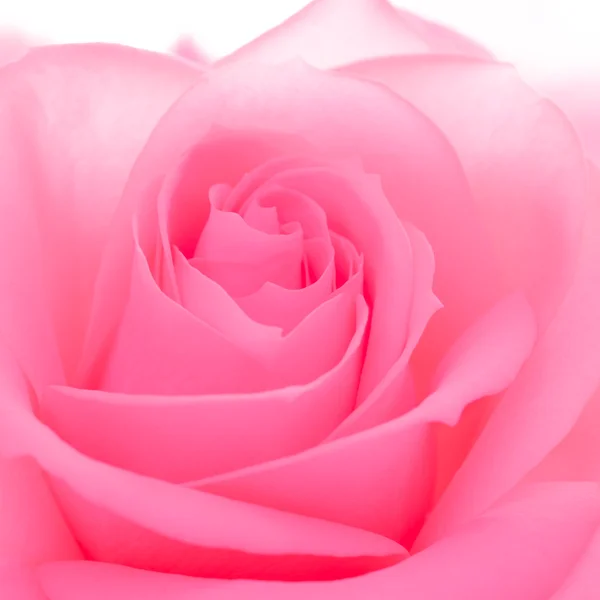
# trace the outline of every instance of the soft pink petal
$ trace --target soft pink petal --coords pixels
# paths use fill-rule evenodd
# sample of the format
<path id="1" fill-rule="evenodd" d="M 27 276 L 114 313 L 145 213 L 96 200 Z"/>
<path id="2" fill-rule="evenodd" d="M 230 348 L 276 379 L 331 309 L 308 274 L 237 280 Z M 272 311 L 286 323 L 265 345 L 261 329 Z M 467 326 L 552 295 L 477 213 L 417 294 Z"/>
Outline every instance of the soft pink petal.
<path id="1" fill-rule="evenodd" d="M 14 32 L 6 31 L 0 31 L 0 68 L 6 65 L 19 60 L 26 55 L 30 48 L 30 44 L 26 42 L 23 36 Z"/>
<path id="2" fill-rule="evenodd" d="M 15 566 L 4 567 L 0 564 L 0 597 L 7 600 L 48 600 L 48 596 L 43 592 L 38 575 L 33 567 L 13 567 Z"/>
<path id="3" fill-rule="evenodd" d="M 442 536 L 462 522 L 480 513 L 543 460 L 571 430 L 600 383 L 600 355 L 597 350 L 600 337 L 600 306 L 597 301 L 600 294 L 600 207 L 598 194 L 589 203 L 579 266 L 572 287 L 554 319 L 537 344 L 534 352 L 517 379 L 505 394 L 474 446 L 434 510 L 421 535 L 420 543 L 427 543 Z M 600 193 L 600 174 L 591 170 L 596 190 Z"/>
<path id="4" fill-rule="evenodd" d="M 284 388 L 264 393 L 189 397 L 166 396 L 132 396 L 66 388 L 50 388 L 41 399 L 41 414 L 45 422 L 65 440 L 86 455 L 140 473 L 179 482 L 201 478 L 296 453 L 320 443 L 354 408 L 369 310 L 362 304 L 359 308 L 357 330 L 340 364 L 306 385 Z"/>
<path id="5" fill-rule="evenodd" d="M 396 249 L 388 254 L 382 247 L 371 248 L 374 240 L 393 239 L 403 243 L 402 226 L 387 203 L 401 199 L 428 215 L 441 213 L 455 222 L 455 227 L 444 226 L 444 245 L 433 250 L 447 250 L 444 268 L 447 282 L 460 263 L 462 277 L 470 284 L 462 298 L 469 319 L 487 306 L 479 300 L 481 296 L 488 302 L 498 296 L 497 274 L 487 258 L 484 241 L 480 240 L 468 186 L 452 149 L 434 126 L 407 103 L 377 86 L 333 74 L 323 73 L 298 63 L 281 67 L 243 66 L 211 70 L 202 82 L 173 107 L 157 127 L 133 171 L 119 217 L 119 232 L 107 256 L 99 285 L 96 306 L 85 361 L 92 363 L 125 306 L 130 277 L 131 219 L 136 212 L 142 213 L 142 245 L 151 249 L 158 235 L 154 209 L 162 178 L 179 165 L 186 152 L 197 152 L 220 157 L 201 172 L 214 174 L 210 185 L 220 182 L 231 184 L 231 163 L 238 169 L 257 155 L 256 146 L 241 145 L 236 153 L 231 152 L 233 137 L 221 149 L 201 144 L 216 130 L 237 131 L 242 138 L 258 131 L 272 149 L 274 131 L 280 138 L 304 140 L 305 146 L 319 148 L 319 156 L 363 156 L 369 172 L 379 172 L 384 156 L 392 167 L 382 180 L 384 191 L 392 180 L 393 197 L 387 199 L 375 177 L 357 178 L 358 160 L 345 169 L 351 178 L 307 171 L 293 187 L 325 206 L 328 218 L 346 227 L 345 236 L 354 242 L 356 234 L 364 236 L 359 248 L 373 264 L 367 270 L 378 276 L 378 293 L 374 295 L 374 333 L 380 341 L 371 345 L 383 354 L 368 358 L 362 395 L 373 386 L 398 358 L 404 346 L 412 295 L 392 284 L 387 274 L 391 272 L 410 285 L 412 276 L 411 256 Z M 181 245 L 190 244 L 190 223 L 196 227 L 206 221 L 208 205 L 186 185 L 185 202 L 191 211 L 178 217 Z M 352 199 L 366 217 L 362 220 L 337 201 L 344 186 L 343 196 Z M 376 264 L 385 254 L 391 262 L 384 268 Z M 148 185 L 148 173 L 153 173 L 159 184 Z M 473 286 L 473 270 L 477 270 L 477 286 Z"/>
<path id="6" fill-rule="evenodd" d="M 39 569 L 40 581 L 50 600 L 91 600 L 143 598 L 147 600 L 185 600 L 196 597 L 209 600 L 360 600 L 371 598 L 382 600 L 438 600 L 442 599 L 475 600 L 546 600 L 561 584 L 586 547 L 599 519 L 598 489 L 590 484 L 569 484 L 559 483 L 525 490 L 515 498 L 500 505 L 451 536 L 396 566 L 360 577 L 328 582 L 304 582 L 224 581 L 191 578 L 133 570 L 113 565 L 81 562 L 50 563 Z M 565 600 L 579 600 L 580 596 L 567 596 Z"/>
<path id="7" fill-rule="evenodd" d="M 456 423 L 465 406 L 481 397 L 498 392 L 510 384 L 529 355 L 535 340 L 535 322 L 531 310 L 521 297 L 509 297 L 468 330 L 452 349 L 447 362 L 440 367 L 438 388 L 411 412 L 378 427 L 326 443 L 291 457 L 211 478 L 191 485 L 220 495 L 297 513 L 335 521 L 377 532 L 406 544 L 407 539 L 421 523 L 433 482 L 432 450 L 429 424 L 435 422 Z"/>
<path id="8" fill-rule="evenodd" d="M 213 205 L 206 223 L 200 235 L 192 264 L 225 288 L 232 296 L 247 295 L 257 291 L 267 280 L 288 288 L 297 289 L 301 287 L 301 262 L 303 251 L 303 235 L 299 227 L 285 235 L 271 235 L 249 226 L 239 213 L 222 211 Z"/>
<path id="9" fill-rule="evenodd" d="M 210 67 L 210 60 L 206 53 L 201 49 L 192 36 L 181 36 L 174 45 L 171 51 L 178 56 L 194 63 L 197 68 L 206 68 Z"/>
<path id="10" fill-rule="evenodd" d="M 525 290 L 539 316 L 540 323 L 545 327 L 558 307 L 572 278 L 578 256 L 587 192 L 587 171 L 581 147 L 572 127 L 555 107 L 538 96 L 519 79 L 514 69 L 508 66 L 456 57 L 397 57 L 370 61 L 347 68 L 345 72 L 382 83 L 417 106 L 442 129 L 456 149 L 470 181 L 476 203 L 499 263 L 509 284 Z M 427 234 L 427 227 L 416 223 Z M 441 295 L 442 302 L 447 305 L 446 299 Z"/>
<path id="11" fill-rule="evenodd" d="M 39 468 L 31 459 L 0 460 L 0 565 L 33 565 L 49 561 L 79 559 L 81 554 L 63 519 Z"/>
<path id="12" fill-rule="evenodd" d="M 381 381 L 357 408 L 332 433 L 328 439 L 336 439 L 350 434 L 369 429 L 396 417 L 414 407 L 414 394 L 406 394 L 406 385 L 412 387 L 413 381 L 409 366 L 412 354 L 432 316 L 441 308 L 439 301 L 432 291 L 432 286 L 434 275 L 434 257 L 430 246 L 424 235 L 411 225 L 403 224 L 410 241 L 413 265 L 412 302 L 407 330 L 406 343 L 399 358 Z"/>
<path id="13" fill-rule="evenodd" d="M 54 490 L 78 542 L 91 558 L 157 570 L 217 577 L 237 576 L 294 579 L 307 575 L 321 579 L 361 573 L 393 563 L 405 556 L 405 549 L 390 540 L 358 529 L 234 501 L 134 474 L 93 460 L 77 452 L 36 419 L 27 409 L 11 402 L 0 405 L 0 451 L 9 456 L 31 455 L 52 477 Z M 13 383 L 16 392 L 26 393 L 25 383 L 16 379 Z"/>
<path id="14" fill-rule="evenodd" d="M 566 580 L 557 593 L 552 596 L 550 600 L 596 600 L 600 587 L 600 570 L 598 567 L 600 564 L 600 529 L 597 529 L 595 534 L 579 561 L 574 567 Z"/>
<path id="15" fill-rule="evenodd" d="M 597 73 L 590 73 L 551 79 L 533 75 L 527 78 L 539 92 L 557 104 L 559 108 L 563 110 L 574 126 L 584 146 L 586 153 L 596 164 L 600 164 L 600 113 L 598 109 L 600 102 L 600 79 Z"/>
<path id="16" fill-rule="evenodd" d="M 225 58 L 222 62 L 248 62 L 252 61 L 279 63 L 298 57 L 319 68 L 330 68 L 358 60 L 390 55 L 439 53 L 448 54 L 461 54 L 483 58 L 491 56 L 486 50 L 459 34 L 395 7 L 386 0 L 316 0 L 286 21 Z"/>
<path id="17" fill-rule="evenodd" d="M 197 77 L 197 72 L 176 59 L 123 47 L 99 45 L 34 47 L 23 59 L 4 68 L 0 73 L 0 166 L 0 221 L 4 228 L 0 234 L 0 286 L 3 291 L 0 309 L 0 331 L 16 352 L 36 385 L 41 381 L 60 382 L 50 329 L 56 329 L 61 354 L 69 373 L 74 368 L 91 300 L 90 296 L 106 231 L 132 165 L 150 132 L 164 111 Z M 47 313 L 50 309 L 53 323 L 49 326 Z"/>
<path id="18" fill-rule="evenodd" d="M 131 293 L 99 385 L 99 389 L 116 392 L 145 394 L 192 394 L 259 391 L 267 388 L 269 378 L 258 358 L 228 339 L 166 296 L 158 287 L 152 277 L 144 257 L 138 246 L 131 276 Z"/>

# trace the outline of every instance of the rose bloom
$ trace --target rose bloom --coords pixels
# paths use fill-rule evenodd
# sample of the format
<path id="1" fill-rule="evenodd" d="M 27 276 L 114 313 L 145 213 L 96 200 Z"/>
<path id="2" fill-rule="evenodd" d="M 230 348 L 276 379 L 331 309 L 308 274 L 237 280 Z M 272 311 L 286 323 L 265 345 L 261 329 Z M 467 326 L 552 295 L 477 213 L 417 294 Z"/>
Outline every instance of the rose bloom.
<path id="1" fill-rule="evenodd" d="M 5 43 L 0 81 L 0 560 L 0 597 L 4 600 L 351 600 L 592 600 L 600 587 L 600 436 L 596 435 L 600 419 L 600 177 L 592 161 L 594 135 L 576 129 L 560 109 L 522 82 L 517 73 L 472 42 L 378 0 L 318 0 L 289 20 L 216 64 L 204 63 L 189 41 L 181 45 L 179 58 L 111 45 L 43 46 L 26 51 L 18 42 Z M 591 123 L 570 106 L 574 123 Z"/>

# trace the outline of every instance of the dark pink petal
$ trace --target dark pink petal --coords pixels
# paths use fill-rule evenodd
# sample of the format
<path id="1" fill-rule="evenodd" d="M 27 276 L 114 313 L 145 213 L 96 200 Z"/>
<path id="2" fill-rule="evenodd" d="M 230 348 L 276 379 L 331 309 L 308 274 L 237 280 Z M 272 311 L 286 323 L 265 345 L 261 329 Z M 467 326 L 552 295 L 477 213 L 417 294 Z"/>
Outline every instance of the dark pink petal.
<path id="1" fill-rule="evenodd" d="M 315 582 L 219 581 L 215 579 L 198 579 L 124 568 L 119 566 L 85 562 L 71 562 L 48 564 L 39 569 L 40 581 L 50 600 L 91 600 L 143 598 L 147 600 L 185 600 L 198 597 L 205 600 L 360 600 L 371 598 L 382 600 L 439 600 L 443 598 L 466 600 L 547 600 L 560 585 L 586 548 L 599 517 L 597 486 L 585 483 L 557 483 L 549 485 L 527 488 L 468 524 L 450 537 L 411 557 L 400 564 L 371 574 L 339 581 Z M 595 596 L 559 596 L 556 600 L 586 600 Z"/>

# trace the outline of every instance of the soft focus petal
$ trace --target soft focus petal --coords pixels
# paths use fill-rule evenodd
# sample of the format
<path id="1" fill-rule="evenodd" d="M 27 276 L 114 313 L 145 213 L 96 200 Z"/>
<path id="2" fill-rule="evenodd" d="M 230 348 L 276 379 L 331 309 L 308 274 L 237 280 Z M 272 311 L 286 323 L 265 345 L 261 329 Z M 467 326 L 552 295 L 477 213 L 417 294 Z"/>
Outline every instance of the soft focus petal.
<path id="1" fill-rule="evenodd" d="M 223 64 L 233 61 L 248 62 L 281 63 L 298 57 L 319 68 L 330 68 L 359 60 L 390 55 L 439 53 L 464 55 L 485 58 L 490 56 L 486 50 L 459 34 L 395 7 L 387 0 L 316 0 L 277 27 L 269 31 L 224 59 Z"/>
<path id="2" fill-rule="evenodd" d="M 92 288 L 108 226 L 131 167 L 154 125 L 171 103 L 187 89 L 198 76 L 196 70 L 173 58 L 118 46 L 92 45 L 35 47 L 21 60 L 0 70 L 0 187 L 3 191 L 0 206 L 0 240 L 0 286 L 3 291 L 0 309 L 0 331 L 19 357 L 35 385 L 40 381 L 61 382 L 53 366 L 51 328 L 56 330 L 60 352 L 69 374 L 78 356 L 91 301 Z M 52 325 L 47 319 L 50 306 Z"/>
<path id="3" fill-rule="evenodd" d="M 564 111 L 573 124 L 583 143 L 586 153 L 596 164 L 600 166 L 600 79 L 597 73 L 591 73 L 587 76 L 581 75 L 573 77 L 565 76 L 561 79 L 546 79 L 533 75 L 527 78 L 536 89 L 558 105 L 560 109 Z"/>
<path id="4" fill-rule="evenodd" d="M 0 597 L 9 600 L 48 600 L 48 596 L 44 593 L 40 584 L 39 577 L 33 567 L 4 567 L 0 564 Z"/>
<path id="5" fill-rule="evenodd" d="M 29 50 L 30 46 L 21 36 L 13 32 L 4 32 L 0 31 L 0 67 L 2 67 L 18 60 L 25 56 Z"/>
<path id="6" fill-rule="evenodd" d="M 597 529 L 593 538 L 579 561 L 574 567 L 567 579 L 555 595 L 552 596 L 550 600 L 596 600 L 600 586 L 600 570 L 598 567 L 600 564 L 600 529 Z"/>
<path id="7" fill-rule="evenodd" d="M 507 391 L 469 454 L 434 510 L 421 534 L 420 543 L 427 543 L 442 536 L 462 522 L 480 513 L 537 465 L 568 435 L 600 384 L 600 354 L 597 350 L 600 337 L 600 307 L 597 300 L 600 294 L 600 176 L 595 170 L 590 170 L 596 194 L 589 204 L 579 264 L 572 287 L 554 319 L 537 344 L 531 357 L 517 379 Z"/>
<path id="8" fill-rule="evenodd" d="M 582 226 L 588 193 L 587 169 L 579 140 L 563 114 L 528 88 L 510 66 L 455 57 L 394 57 L 370 61 L 349 67 L 344 71 L 385 84 L 418 107 L 440 127 L 456 149 L 469 179 L 476 203 L 499 263 L 509 284 L 525 291 L 537 312 L 539 321 L 544 328 L 558 307 L 571 280 L 578 257 Z M 439 295 L 446 307 L 454 303 Z M 429 229 L 416 223 L 427 234 Z"/>
<path id="9" fill-rule="evenodd" d="M 191 36 L 181 36 L 174 45 L 171 51 L 176 55 L 195 64 L 196 68 L 206 68 L 210 67 L 210 60 L 206 54 Z"/>
<path id="10" fill-rule="evenodd" d="M 593 484 L 556 484 L 524 489 L 517 497 L 500 505 L 443 541 L 393 567 L 360 577 L 330 582 L 298 582 L 222 581 L 181 577 L 135 570 L 107 564 L 75 562 L 49 564 L 39 568 L 40 580 L 49 600 L 91 600 L 143 598 L 147 600 L 185 600 L 196 597 L 208 600 L 359 600 L 371 598 L 382 600 L 444 600 L 547 600 L 562 582 L 585 549 L 599 518 L 598 490 Z M 567 596 L 566 600 L 581 598 Z"/>

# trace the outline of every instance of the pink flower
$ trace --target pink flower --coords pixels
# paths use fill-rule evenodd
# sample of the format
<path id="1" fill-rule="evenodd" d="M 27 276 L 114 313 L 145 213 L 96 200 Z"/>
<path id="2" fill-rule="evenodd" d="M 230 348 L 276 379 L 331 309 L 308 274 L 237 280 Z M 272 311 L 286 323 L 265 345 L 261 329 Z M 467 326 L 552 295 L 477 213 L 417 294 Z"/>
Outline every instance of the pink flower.
<path id="1" fill-rule="evenodd" d="M 3 395 L 0 404 L 0 597 L 15 600 L 343 599 L 586 600 L 599 587 L 600 516 L 597 389 L 600 383 L 600 176 L 566 116 L 473 42 L 377 0 L 317 0 L 287 22 L 216 64 L 195 65 L 199 54 L 188 43 L 184 60 L 111 45 L 39 46 L 0 70 L 0 373 Z"/>

